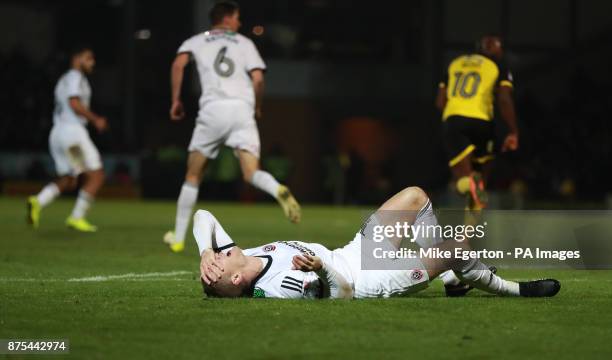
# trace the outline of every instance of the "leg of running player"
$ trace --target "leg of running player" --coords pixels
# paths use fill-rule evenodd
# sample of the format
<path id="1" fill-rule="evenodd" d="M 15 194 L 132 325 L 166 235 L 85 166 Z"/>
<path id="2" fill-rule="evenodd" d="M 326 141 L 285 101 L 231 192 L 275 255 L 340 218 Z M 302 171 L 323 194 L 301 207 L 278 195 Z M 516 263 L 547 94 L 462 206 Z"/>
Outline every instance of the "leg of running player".
<path id="1" fill-rule="evenodd" d="M 482 178 L 485 188 L 487 187 L 491 172 L 492 168 L 492 161 L 490 160 L 478 165 L 478 170 L 482 176 Z"/>
<path id="2" fill-rule="evenodd" d="M 377 211 L 377 215 L 383 218 L 386 224 L 393 224 L 397 222 L 406 222 L 418 224 L 422 224 L 425 226 L 438 225 L 437 219 L 433 211 L 432 205 L 426 193 L 418 187 L 408 187 L 395 195 L 385 202 Z M 464 295 L 470 289 L 463 285 L 451 269 L 442 273 L 440 277 L 444 284 L 446 292 L 450 296 Z M 418 236 L 415 240 L 418 245 L 422 248 L 429 248 L 441 243 L 443 239 L 435 237 L 428 237 Z M 391 239 L 395 247 L 399 248 L 401 239 Z"/>
<path id="3" fill-rule="evenodd" d="M 170 231 L 165 234 L 164 238 L 164 242 L 168 244 L 173 252 L 179 252 L 183 250 L 186 233 L 194 206 L 197 200 L 199 188 L 208 160 L 203 154 L 197 151 L 192 151 L 189 154 L 185 181 L 181 188 L 179 197 L 177 203 L 177 208 L 174 232 Z"/>
<path id="4" fill-rule="evenodd" d="M 51 204 L 61 193 L 74 190 L 77 185 L 77 179 L 73 176 L 66 175 L 58 178 L 55 181 L 48 184 L 36 195 L 29 197 L 27 203 L 28 207 L 27 216 L 28 223 L 35 228 L 38 228 L 40 220 L 40 213 L 43 208 Z"/>
<path id="5" fill-rule="evenodd" d="M 104 170 L 102 169 L 87 171 L 83 173 L 84 179 L 84 183 L 78 194 L 77 200 L 70 216 L 66 221 L 67 226 L 76 230 L 86 232 L 93 232 L 97 231 L 97 227 L 89 223 L 85 218 L 86 215 L 94 200 L 97 193 L 102 186 L 105 178 Z"/>
<path id="6" fill-rule="evenodd" d="M 470 153 L 450 168 L 455 182 L 458 193 L 462 195 L 470 195 L 469 198 L 468 208 L 471 210 L 479 210 L 486 206 L 486 203 L 482 200 L 486 200 L 486 196 L 484 190 L 484 182 L 482 174 L 474 170 L 472 163 L 472 155 Z"/>
<path id="7" fill-rule="evenodd" d="M 299 205 L 288 188 L 284 185 L 279 184 L 277 180 L 269 173 L 260 169 L 259 160 L 255 155 L 245 150 L 238 150 L 239 159 L 244 181 L 251 184 L 255 187 L 267 193 L 276 199 L 279 203 L 288 219 L 294 223 L 299 223 L 301 216 L 301 210 Z"/>

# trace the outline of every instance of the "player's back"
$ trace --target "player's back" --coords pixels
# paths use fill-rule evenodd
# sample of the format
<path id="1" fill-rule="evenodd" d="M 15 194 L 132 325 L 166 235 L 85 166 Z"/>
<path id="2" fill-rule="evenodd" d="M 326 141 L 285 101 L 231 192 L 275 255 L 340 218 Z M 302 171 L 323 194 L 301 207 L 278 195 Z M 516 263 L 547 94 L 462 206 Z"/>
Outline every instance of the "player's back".
<path id="1" fill-rule="evenodd" d="M 500 69 L 497 63 L 485 56 L 478 54 L 470 54 L 460 56 L 453 60 L 450 64 L 447 70 L 447 101 L 443 115 L 444 120 L 451 116 L 462 116 L 490 121 L 493 117 L 493 108 L 495 88 L 500 74 Z"/>
<path id="2" fill-rule="evenodd" d="M 86 77 L 80 71 L 72 69 L 63 74 L 58 81 L 54 90 L 55 104 L 53 118 L 54 125 L 69 125 L 71 124 L 82 125 L 86 124 L 86 118 L 76 114 L 70 105 L 70 98 L 78 97 L 82 104 L 89 108 L 91 95 L 91 89 Z"/>
<path id="3" fill-rule="evenodd" d="M 199 106 L 201 110 L 208 102 L 219 100 L 231 100 L 235 99 L 242 100 L 253 106 L 255 101 L 254 92 L 249 72 L 256 69 L 265 69 L 265 65 L 252 41 L 241 34 L 221 29 L 215 29 L 196 35 L 185 41 L 179 49 L 179 53 L 184 52 L 191 53 L 196 62 L 202 89 Z"/>

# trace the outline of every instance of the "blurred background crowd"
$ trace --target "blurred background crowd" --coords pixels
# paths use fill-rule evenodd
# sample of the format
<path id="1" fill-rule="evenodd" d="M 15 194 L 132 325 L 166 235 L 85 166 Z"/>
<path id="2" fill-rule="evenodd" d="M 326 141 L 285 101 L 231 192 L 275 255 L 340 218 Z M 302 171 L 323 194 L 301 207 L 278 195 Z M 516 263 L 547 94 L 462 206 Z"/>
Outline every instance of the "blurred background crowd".
<path id="1" fill-rule="evenodd" d="M 612 3 L 602 0 L 464 0 L 417 0 L 402 2 L 307 0 L 240 1 L 243 25 L 241 32 L 254 40 L 267 64 L 264 117 L 259 124 L 262 141 L 262 163 L 276 178 L 291 185 L 297 197 L 307 202 L 358 204 L 378 202 L 406 185 L 418 185 L 451 204 L 448 171 L 441 132 L 440 116 L 433 104 L 438 82 L 448 61 L 459 54 L 474 51 L 474 42 L 484 33 L 498 33 L 505 41 L 506 59 L 515 77 L 515 97 L 521 135 L 519 151 L 498 157 L 489 188 L 517 207 L 533 201 L 605 204 L 612 189 L 612 125 L 611 121 Z M 53 176 L 53 164 L 48 154 L 48 133 L 52 125 L 53 87 L 67 67 L 69 46 L 77 42 L 90 44 L 96 52 L 97 68 L 91 79 L 93 94 L 92 108 L 110 120 L 110 131 L 102 135 L 91 133 L 102 154 L 109 178 L 108 195 L 175 198 L 182 181 L 187 147 L 197 109 L 198 84 L 193 66 L 184 91 L 188 120 L 178 124 L 169 122 L 169 68 L 180 42 L 209 26 L 207 16 L 213 0 L 156 1 L 132 0 L 49 1 L 33 0 L 0 2 L 0 187 L 5 194 L 26 193 Z M 240 171 L 231 151 L 225 151 L 209 170 L 200 198 L 248 201 L 260 196 L 240 182 Z M 498 121 L 498 135 L 501 139 L 506 129 Z"/>

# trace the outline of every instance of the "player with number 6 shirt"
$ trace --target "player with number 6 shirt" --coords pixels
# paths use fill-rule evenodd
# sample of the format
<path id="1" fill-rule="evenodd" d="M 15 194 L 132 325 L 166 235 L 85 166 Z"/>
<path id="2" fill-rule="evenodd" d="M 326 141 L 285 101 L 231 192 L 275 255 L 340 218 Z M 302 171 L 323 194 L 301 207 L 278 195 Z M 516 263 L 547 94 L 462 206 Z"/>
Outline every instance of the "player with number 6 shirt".
<path id="1" fill-rule="evenodd" d="M 244 180 L 272 196 L 278 201 L 289 220 L 295 223 L 300 222 L 301 212 L 299 205 L 287 187 L 278 183 L 271 174 L 260 169 L 260 141 L 256 120 L 260 120 L 262 116 L 261 108 L 264 86 L 264 73 L 266 66 L 253 42 L 237 32 L 240 27 L 240 9 L 236 3 L 229 1 L 222 1 L 215 4 L 210 12 L 211 29 L 187 39 L 180 47 L 171 68 L 171 80 L 172 102 L 170 114 L 171 121 L 180 121 L 185 115 L 184 108 L 180 96 L 185 66 L 192 60 L 196 63 L 202 91 L 199 101 L 199 111 L 196 118 L 196 124 L 189 146 L 189 154 L 185 181 L 181 189 L 177 204 L 175 230 L 165 233 L 164 240 L 175 253 L 183 250 L 186 231 L 198 196 L 199 187 L 208 161 L 217 157 L 220 147 L 224 145 L 233 149 L 239 160 Z"/>

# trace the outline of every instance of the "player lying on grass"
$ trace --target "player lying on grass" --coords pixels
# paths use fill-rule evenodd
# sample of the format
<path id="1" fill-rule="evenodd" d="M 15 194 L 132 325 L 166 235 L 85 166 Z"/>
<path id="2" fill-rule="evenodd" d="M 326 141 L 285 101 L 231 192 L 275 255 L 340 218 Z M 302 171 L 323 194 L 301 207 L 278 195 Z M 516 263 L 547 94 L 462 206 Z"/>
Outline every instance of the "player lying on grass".
<path id="1" fill-rule="evenodd" d="M 438 225 L 430 202 L 425 193 L 417 187 L 410 187 L 400 192 L 384 203 L 378 211 L 368 219 L 352 241 L 344 247 L 332 251 L 320 244 L 295 241 L 278 241 L 256 248 L 241 250 L 232 240 L 212 214 L 204 210 L 198 210 L 194 216 L 194 233 L 201 255 L 201 278 L 205 293 L 209 296 L 224 297 L 316 298 L 368 298 L 406 295 L 426 288 L 430 280 L 446 272 L 443 281 L 450 282 L 447 270 L 452 270 L 465 284 L 497 295 L 535 297 L 554 296 L 560 289 L 559 282 L 551 279 L 516 283 L 502 279 L 476 258 L 465 260 L 458 258 L 445 259 L 429 258 L 400 259 L 401 270 L 362 270 L 362 243 L 368 242 L 373 226 L 389 220 L 385 213 L 412 224 Z M 459 242 L 453 240 L 445 241 L 417 236 L 415 240 L 420 247 L 436 247 L 443 251 L 458 248 L 469 251 L 468 241 Z M 401 239 L 390 239 L 384 243 L 393 249 L 399 249 Z"/>

